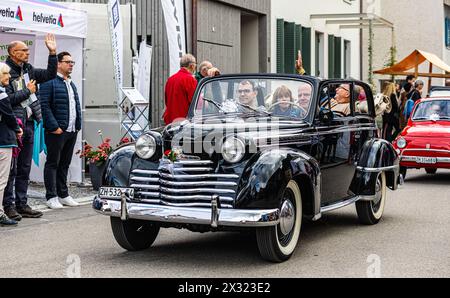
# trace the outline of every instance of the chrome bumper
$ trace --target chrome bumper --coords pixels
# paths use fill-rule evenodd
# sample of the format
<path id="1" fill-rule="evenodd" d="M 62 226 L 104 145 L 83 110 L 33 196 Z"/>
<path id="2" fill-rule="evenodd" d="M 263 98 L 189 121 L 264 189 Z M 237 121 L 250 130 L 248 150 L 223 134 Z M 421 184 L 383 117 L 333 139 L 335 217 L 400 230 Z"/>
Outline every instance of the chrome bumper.
<path id="1" fill-rule="evenodd" d="M 261 227 L 274 226 L 279 223 L 279 209 L 267 210 L 248 210 L 226 209 L 220 209 L 216 204 L 212 209 L 202 208 L 195 208 L 175 207 L 137 203 L 132 203 L 122 198 L 122 201 L 118 201 L 103 199 L 96 196 L 93 202 L 93 209 L 100 214 L 112 217 L 119 217 L 123 220 L 134 219 L 158 222 L 182 224 L 189 224 L 208 225 L 214 228 L 219 227 Z"/>
<path id="2" fill-rule="evenodd" d="M 424 156 L 402 156 L 401 159 L 401 161 L 406 162 L 413 162 L 417 163 L 417 160 L 423 157 Z M 450 158 L 442 157 L 435 157 L 436 159 L 436 164 L 446 163 L 450 163 Z M 421 164 L 424 165 L 428 165 L 426 164 Z M 434 164 L 430 164 L 431 166 Z M 418 164 L 420 164 L 419 162 Z"/>
<path id="3" fill-rule="evenodd" d="M 428 154 L 432 153 L 449 154 L 450 156 L 450 150 L 429 149 L 411 148 L 413 149 L 407 149 L 401 150 L 400 159 L 401 162 L 416 162 L 419 158 L 424 157 L 433 157 L 431 156 L 421 156 L 416 154 L 414 155 L 405 155 L 405 153 L 410 152 L 423 152 Z M 446 163 L 450 163 L 450 157 L 435 157 L 438 164 Z"/>

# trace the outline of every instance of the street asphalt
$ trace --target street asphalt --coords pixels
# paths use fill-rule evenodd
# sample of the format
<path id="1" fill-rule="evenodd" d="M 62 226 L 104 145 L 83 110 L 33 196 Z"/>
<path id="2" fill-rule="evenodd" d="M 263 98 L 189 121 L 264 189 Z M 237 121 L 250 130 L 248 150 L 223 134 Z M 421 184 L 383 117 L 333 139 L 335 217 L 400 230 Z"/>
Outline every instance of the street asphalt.
<path id="1" fill-rule="evenodd" d="M 0 277 L 168 277 L 173 278 L 220 277 L 224 278 L 337 277 L 450 277 L 450 171 L 439 171 L 437 175 L 428 175 L 423 171 L 409 171 L 405 185 L 397 192 L 389 192 L 383 220 L 376 226 L 359 226 L 354 205 L 327 214 L 318 222 L 304 224 L 299 245 L 295 254 L 289 261 L 281 264 L 271 264 L 260 259 L 254 234 L 216 233 L 197 234 L 185 230 L 163 229 L 153 247 L 145 251 L 132 253 L 125 251 L 116 244 L 110 228 L 109 219 L 95 213 L 87 201 L 85 206 L 46 212 L 41 219 L 24 219 L 16 228 L 0 228 Z"/>

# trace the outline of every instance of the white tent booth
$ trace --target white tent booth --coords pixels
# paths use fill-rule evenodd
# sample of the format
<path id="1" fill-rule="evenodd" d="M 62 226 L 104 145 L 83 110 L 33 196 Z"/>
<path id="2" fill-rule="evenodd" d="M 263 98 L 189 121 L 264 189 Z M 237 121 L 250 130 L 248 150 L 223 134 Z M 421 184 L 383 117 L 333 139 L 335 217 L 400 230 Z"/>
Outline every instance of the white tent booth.
<path id="1" fill-rule="evenodd" d="M 85 40 L 87 36 L 87 13 L 82 11 L 63 6 L 58 3 L 41 0 L 0 0 L 0 61 L 4 62 L 8 56 L 7 49 L 10 42 L 18 40 L 23 41 L 27 44 L 30 50 L 30 62 L 34 67 L 41 68 L 46 68 L 48 59 L 48 50 L 45 45 L 44 40 L 46 34 L 49 33 L 55 34 L 57 43 L 57 52 L 66 51 L 72 54 L 75 64 L 72 78 L 77 87 L 79 94 L 82 107 L 84 98 L 84 52 L 83 52 Z M 75 154 L 82 146 L 82 131 L 79 135 L 70 170 L 68 180 L 72 182 L 78 183 L 82 182 L 82 160 Z M 34 161 L 31 176 L 31 180 L 37 182 L 43 182 L 43 169 L 46 157 L 43 151 L 40 155 L 38 166 Z"/>

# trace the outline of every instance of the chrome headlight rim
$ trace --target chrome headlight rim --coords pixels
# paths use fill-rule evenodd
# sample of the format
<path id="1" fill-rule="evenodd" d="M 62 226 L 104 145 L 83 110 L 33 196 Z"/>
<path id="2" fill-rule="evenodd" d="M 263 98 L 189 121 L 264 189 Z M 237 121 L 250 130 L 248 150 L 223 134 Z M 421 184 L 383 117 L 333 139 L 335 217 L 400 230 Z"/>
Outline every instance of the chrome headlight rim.
<path id="1" fill-rule="evenodd" d="M 151 159 L 155 154 L 157 150 L 157 141 L 155 137 L 149 134 L 144 134 L 138 138 L 135 144 L 135 151 L 138 157 L 145 160 Z"/>
<path id="2" fill-rule="evenodd" d="M 398 139 L 397 140 L 397 147 L 400 149 L 405 149 L 407 146 L 407 142 L 405 138 L 401 137 Z"/>
<path id="3" fill-rule="evenodd" d="M 242 139 L 235 136 L 232 136 L 225 138 L 223 142 L 222 141 L 221 152 L 223 158 L 227 163 L 234 164 L 240 162 L 245 157 L 246 153 L 246 147 L 245 143 Z M 235 153 L 231 152 L 229 152 L 233 150 L 235 151 Z M 234 145 L 234 148 L 230 147 Z M 230 144 L 232 143 L 233 145 Z"/>

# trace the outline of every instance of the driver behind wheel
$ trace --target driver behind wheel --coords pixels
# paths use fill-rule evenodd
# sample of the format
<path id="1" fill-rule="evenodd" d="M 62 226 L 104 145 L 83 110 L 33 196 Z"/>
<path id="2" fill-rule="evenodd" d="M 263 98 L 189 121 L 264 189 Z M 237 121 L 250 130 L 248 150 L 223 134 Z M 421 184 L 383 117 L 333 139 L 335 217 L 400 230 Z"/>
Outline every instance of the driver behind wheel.
<path id="1" fill-rule="evenodd" d="M 275 106 L 273 114 L 275 116 L 282 116 L 294 118 L 298 118 L 302 117 L 304 113 L 299 108 L 295 107 L 295 105 L 292 93 L 290 89 L 284 85 L 283 85 L 274 92 L 272 105 Z"/>

